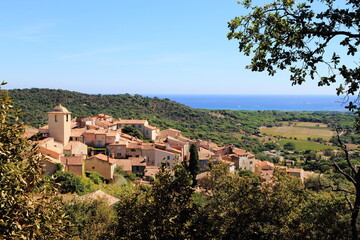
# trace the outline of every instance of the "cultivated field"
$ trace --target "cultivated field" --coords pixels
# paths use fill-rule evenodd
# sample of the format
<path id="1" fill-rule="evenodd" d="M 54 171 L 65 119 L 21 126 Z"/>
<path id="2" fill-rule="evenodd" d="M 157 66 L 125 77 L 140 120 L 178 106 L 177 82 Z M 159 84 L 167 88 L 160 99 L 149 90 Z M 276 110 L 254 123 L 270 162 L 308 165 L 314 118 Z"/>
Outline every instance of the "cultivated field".
<path id="1" fill-rule="evenodd" d="M 276 136 L 280 136 L 290 138 L 290 137 L 300 139 L 306 140 L 308 137 L 313 138 L 322 138 L 325 140 L 329 140 L 335 133 L 336 132 L 332 131 L 328 128 L 327 128 L 325 124 L 311 123 L 303 123 L 299 122 L 295 125 L 278 127 L 264 127 L 260 128 L 260 132 L 269 135 Z"/>
<path id="2" fill-rule="evenodd" d="M 283 139 L 279 141 L 276 142 L 282 146 L 289 142 L 294 143 L 295 145 L 295 149 L 298 151 L 304 151 L 308 150 L 315 151 L 322 151 L 328 149 L 339 149 L 338 147 L 330 146 L 324 144 L 316 143 L 305 140 L 299 140 L 287 139 Z"/>

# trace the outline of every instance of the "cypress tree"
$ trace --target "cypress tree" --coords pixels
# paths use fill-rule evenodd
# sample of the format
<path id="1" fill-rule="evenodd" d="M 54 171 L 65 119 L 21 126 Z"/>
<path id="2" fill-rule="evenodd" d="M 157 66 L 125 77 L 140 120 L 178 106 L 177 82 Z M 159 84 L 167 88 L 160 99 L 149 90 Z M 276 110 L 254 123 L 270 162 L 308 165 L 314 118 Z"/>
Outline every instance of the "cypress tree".
<path id="1" fill-rule="evenodd" d="M 195 144 L 192 144 L 190 147 L 190 155 L 189 166 L 188 168 L 190 173 L 192 177 L 192 187 L 194 187 L 198 184 L 197 183 L 196 177 L 200 170 L 199 163 L 198 149 L 197 148 Z"/>

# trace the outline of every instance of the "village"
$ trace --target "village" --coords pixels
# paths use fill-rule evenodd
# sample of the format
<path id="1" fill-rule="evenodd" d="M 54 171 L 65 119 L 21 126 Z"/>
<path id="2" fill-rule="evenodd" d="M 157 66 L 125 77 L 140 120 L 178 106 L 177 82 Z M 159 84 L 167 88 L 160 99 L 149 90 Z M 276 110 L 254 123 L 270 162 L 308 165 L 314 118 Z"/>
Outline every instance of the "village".
<path id="1" fill-rule="evenodd" d="M 48 125 L 38 128 L 42 139 L 35 141 L 39 146 L 39 152 L 46 156 L 42 162 L 45 175 L 53 175 L 59 168 L 82 177 L 87 172 L 95 172 L 99 174 L 109 183 L 113 180 L 116 166 L 120 166 L 125 173 L 134 173 L 138 176 L 138 180 L 145 184 L 149 184 L 155 177 L 160 165 L 164 162 L 171 168 L 177 163 L 189 161 L 189 150 L 191 144 L 195 144 L 198 150 L 200 168 L 201 172 L 198 177 L 205 176 L 211 164 L 223 163 L 227 165 L 229 172 L 234 173 L 239 170 L 248 170 L 257 174 L 263 182 L 271 181 L 275 168 L 299 178 L 303 181 L 310 175 L 315 173 L 298 168 L 293 168 L 285 166 L 275 166 L 272 162 L 257 160 L 254 154 L 231 145 L 219 146 L 213 142 L 198 139 L 194 140 L 184 137 L 177 129 L 168 129 L 162 130 L 149 124 L 147 120 L 139 119 L 116 119 L 102 113 L 95 116 L 83 116 L 72 118 L 71 113 L 66 108 L 59 104 L 52 111 L 48 112 Z M 123 129 L 129 127 L 142 133 L 145 139 L 140 139 L 123 132 Z"/>

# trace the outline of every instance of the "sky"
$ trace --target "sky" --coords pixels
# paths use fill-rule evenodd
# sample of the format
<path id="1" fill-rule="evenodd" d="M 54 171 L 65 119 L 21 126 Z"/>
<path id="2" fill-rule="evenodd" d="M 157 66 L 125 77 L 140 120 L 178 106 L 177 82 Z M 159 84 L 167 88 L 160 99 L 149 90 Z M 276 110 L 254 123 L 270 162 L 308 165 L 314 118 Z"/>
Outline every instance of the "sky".
<path id="1" fill-rule="evenodd" d="M 256 73 L 244 68 L 251 60 L 238 52 L 238 43 L 227 39 L 227 22 L 245 12 L 236 1 L 222 0 L 172 0 L 157 0 L 153 1 L 135 0 L 127 1 L 111 0 L 97 1 L 93 0 L 29 1 L 15 0 L 17 1 L 2 1 L 0 6 L 0 81 L 8 82 L 6 89 L 23 88 L 42 88 L 61 89 L 94 94 L 121 94 L 125 93 L 136 94 L 220 94 L 243 95 L 262 94 L 335 95 L 335 86 L 318 88 L 316 82 L 310 81 L 301 86 L 291 86 L 288 73 L 280 72 L 273 78 L 264 73 Z"/>

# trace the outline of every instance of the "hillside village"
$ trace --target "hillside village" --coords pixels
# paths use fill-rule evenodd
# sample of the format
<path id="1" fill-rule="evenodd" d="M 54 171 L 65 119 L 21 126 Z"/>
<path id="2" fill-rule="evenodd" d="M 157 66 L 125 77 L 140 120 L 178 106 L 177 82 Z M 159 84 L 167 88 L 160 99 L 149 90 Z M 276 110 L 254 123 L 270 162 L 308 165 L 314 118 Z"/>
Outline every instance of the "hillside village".
<path id="1" fill-rule="evenodd" d="M 256 159 L 254 154 L 231 145 L 219 146 L 213 142 L 201 140 L 194 140 L 184 137 L 179 130 L 173 129 L 162 130 L 149 124 L 147 120 L 139 119 L 116 119 L 102 113 L 95 116 L 80 116 L 72 118 L 71 113 L 66 108 L 59 104 L 52 111 L 48 112 L 48 125 L 39 128 L 38 132 L 42 139 L 35 142 L 39 145 L 39 152 L 46 156 L 42 163 L 46 175 L 53 175 L 59 168 L 80 176 L 88 171 L 97 173 L 110 183 L 113 179 L 116 166 L 121 166 L 122 170 L 128 173 L 135 173 L 143 183 L 147 183 L 154 179 L 160 165 L 163 161 L 171 168 L 177 163 L 189 161 L 190 144 L 197 145 L 201 172 L 206 172 L 211 164 L 223 163 L 228 165 L 229 172 L 234 173 L 238 170 L 249 170 L 256 173 L 262 181 L 270 181 L 272 177 L 275 167 L 273 163 Z M 277 167 L 281 170 L 297 177 L 303 180 L 312 173 L 299 168 Z M 137 130 L 143 135 L 143 140 L 122 132 L 125 127 Z"/>

